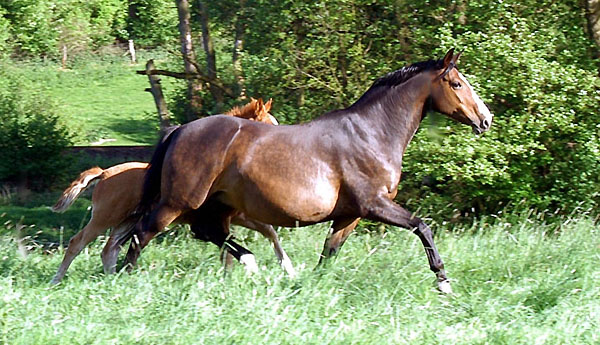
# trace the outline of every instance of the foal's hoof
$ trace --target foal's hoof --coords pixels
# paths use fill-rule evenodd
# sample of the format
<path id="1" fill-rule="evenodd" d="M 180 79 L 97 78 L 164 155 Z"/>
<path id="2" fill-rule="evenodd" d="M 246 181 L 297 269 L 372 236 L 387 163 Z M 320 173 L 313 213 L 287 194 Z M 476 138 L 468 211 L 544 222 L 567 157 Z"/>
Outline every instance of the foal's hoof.
<path id="1" fill-rule="evenodd" d="M 453 292 L 450 283 L 451 282 L 447 279 L 438 282 L 438 288 L 440 291 L 441 292 L 445 294 L 452 294 Z"/>
<path id="2" fill-rule="evenodd" d="M 241 256 L 239 261 L 244 265 L 248 273 L 257 273 L 259 269 L 255 259 L 254 255 L 250 254 L 245 254 Z"/>

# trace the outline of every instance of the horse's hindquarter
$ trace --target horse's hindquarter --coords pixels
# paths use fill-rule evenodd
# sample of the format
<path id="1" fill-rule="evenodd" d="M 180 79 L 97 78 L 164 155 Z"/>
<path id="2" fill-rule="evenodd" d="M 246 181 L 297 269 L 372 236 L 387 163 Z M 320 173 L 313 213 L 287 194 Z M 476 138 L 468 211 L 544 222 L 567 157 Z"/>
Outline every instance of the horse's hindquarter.
<path id="1" fill-rule="evenodd" d="M 170 205 L 184 209 L 197 209 L 213 191 L 211 188 L 219 176 L 222 174 L 228 160 L 229 149 L 240 130 L 242 120 L 227 116 L 214 116 L 194 121 L 180 127 L 178 135 L 167 151 L 162 169 L 161 186 L 161 201 Z"/>

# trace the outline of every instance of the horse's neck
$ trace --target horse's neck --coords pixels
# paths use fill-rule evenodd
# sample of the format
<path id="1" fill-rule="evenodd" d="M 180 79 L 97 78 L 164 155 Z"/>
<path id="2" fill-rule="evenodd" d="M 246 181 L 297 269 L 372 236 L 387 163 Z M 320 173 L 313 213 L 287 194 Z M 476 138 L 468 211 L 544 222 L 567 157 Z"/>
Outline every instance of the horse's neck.
<path id="1" fill-rule="evenodd" d="M 430 95 L 431 87 L 431 78 L 426 72 L 416 76 L 399 86 L 392 87 L 385 91 L 377 101 L 371 103 L 369 107 L 363 110 L 369 115 L 365 117 L 374 130 L 375 135 L 377 136 L 376 140 L 379 144 L 381 152 L 390 156 L 390 160 L 396 161 L 401 166 L 402 157 L 407 146 L 415 134 L 418 128 L 426 110 L 426 102 Z"/>

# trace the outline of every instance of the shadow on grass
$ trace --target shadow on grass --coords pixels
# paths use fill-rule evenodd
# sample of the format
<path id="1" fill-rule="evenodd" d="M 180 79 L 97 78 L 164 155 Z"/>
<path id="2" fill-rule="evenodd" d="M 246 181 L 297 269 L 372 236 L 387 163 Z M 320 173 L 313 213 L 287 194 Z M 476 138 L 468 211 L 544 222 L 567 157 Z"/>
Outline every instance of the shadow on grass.
<path id="1" fill-rule="evenodd" d="M 153 145 L 158 141 L 158 121 L 148 113 L 144 115 L 144 120 L 126 118 L 122 118 L 111 122 L 107 128 L 116 133 L 124 139 L 135 143 Z"/>

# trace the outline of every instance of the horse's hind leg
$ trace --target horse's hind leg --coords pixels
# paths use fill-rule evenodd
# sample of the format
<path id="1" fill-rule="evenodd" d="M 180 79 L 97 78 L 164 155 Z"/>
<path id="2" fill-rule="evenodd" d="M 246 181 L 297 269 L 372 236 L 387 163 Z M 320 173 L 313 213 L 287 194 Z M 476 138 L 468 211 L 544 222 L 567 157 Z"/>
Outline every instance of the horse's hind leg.
<path id="1" fill-rule="evenodd" d="M 151 214 L 146 224 L 144 218 L 136 224 L 133 237 L 126 257 L 125 264 L 128 270 L 135 266 L 141 251 L 158 233 L 177 218 L 183 211 L 165 204 L 160 204 Z"/>
<path id="2" fill-rule="evenodd" d="M 86 226 L 70 239 L 69 243 L 62 262 L 56 274 L 51 281 L 51 284 L 56 284 L 61 281 L 73 260 L 81 251 L 85 247 L 107 229 L 109 227 L 96 221 L 92 214 L 92 218 Z"/>
<path id="3" fill-rule="evenodd" d="M 324 247 L 319 261 L 319 265 L 324 264 L 325 260 L 335 255 L 339 250 L 355 227 L 356 227 L 360 219 L 361 218 L 350 218 L 352 219 L 335 220 L 332 225 L 332 228 L 324 244 Z"/>
<path id="4" fill-rule="evenodd" d="M 192 219 L 191 228 L 196 238 L 213 243 L 224 250 L 224 255 L 231 255 L 244 265 L 248 272 L 253 273 L 258 271 L 258 267 L 254 255 L 248 250 L 238 244 L 230 238 L 229 233 L 230 220 L 233 209 L 215 200 L 210 200 L 199 209 L 192 211 L 191 218 Z"/>

